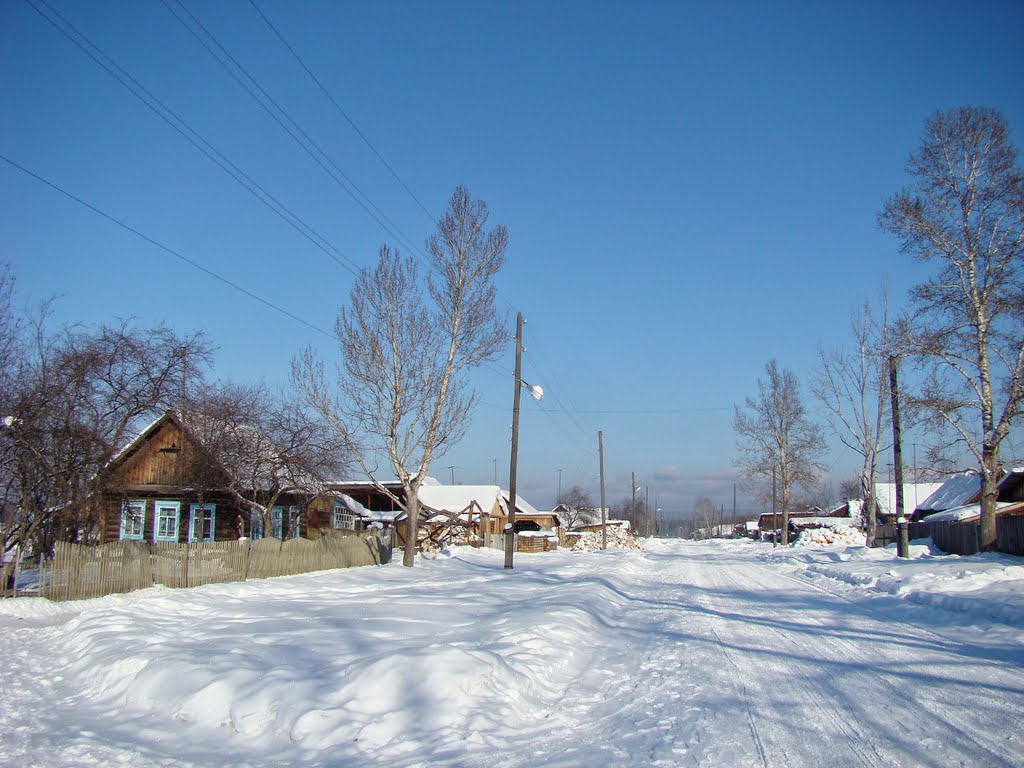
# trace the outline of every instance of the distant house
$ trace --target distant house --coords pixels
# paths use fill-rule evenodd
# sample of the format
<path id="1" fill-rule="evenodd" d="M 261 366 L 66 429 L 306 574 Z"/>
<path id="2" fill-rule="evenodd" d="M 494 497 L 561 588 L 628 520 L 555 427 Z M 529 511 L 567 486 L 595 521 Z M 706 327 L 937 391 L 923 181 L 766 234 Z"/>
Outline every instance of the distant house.
<path id="1" fill-rule="evenodd" d="M 827 512 L 818 507 L 811 507 L 795 512 L 790 512 L 788 538 L 794 540 L 801 530 L 841 526 L 859 527 L 862 523 L 860 513 L 860 501 L 846 501 Z M 771 540 L 777 536 L 782 524 L 782 515 L 780 511 L 778 514 L 764 513 L 760 515 L 756 524 L 748 523 L 745 531 L 749 536 L 751 528 L 755 531 L 753 535 L 762 540 Z"/>
<path id="2" fill-rule="evenodd" d="M 877 519 L 879 523 L 895 523 L 897 518 L 896 511 L 896 483 L 874 483 L 874 492 L 877 509 Z M 917 506 L 941 487 L 942 482 L 929 482 L 925 483 L 903 483 L 903 512 L 905 516 L 909 516 Z"/>
<path id="3" fill-rule="evenodd" d="M 327 530 L 340 527 L 339 503 L 332 497 L 318 494 L 313 490 L 280 494 L 269 515 L 269 525 L 263 514 L 230 490 L 231 482 L 226 469 L 218 465 L 201 448 L 200 439 L 188 425 L 188 418 L 178 411 L 169 410 L 148 426 L 113 458 L 106 468 L 106 489 L 99 501 L 100 543 L 122 539 L 159 542 L 203 542 L 250 538 L 317 537 Z M 269 489 L 247 489 L 252 497 L 271 501 Z"/>

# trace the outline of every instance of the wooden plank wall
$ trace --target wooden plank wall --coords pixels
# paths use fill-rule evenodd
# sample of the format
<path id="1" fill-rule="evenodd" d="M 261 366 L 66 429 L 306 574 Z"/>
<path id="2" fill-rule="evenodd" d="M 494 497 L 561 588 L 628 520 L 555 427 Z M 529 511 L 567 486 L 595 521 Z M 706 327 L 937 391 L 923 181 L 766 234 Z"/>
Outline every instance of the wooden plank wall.
<path id="1" fill-rule="evenodd" d="M 1002 552 L 1020 556 L 1024 556 L 1024 515 L 1005 515 L 996 517 L 997 549 Z"/>

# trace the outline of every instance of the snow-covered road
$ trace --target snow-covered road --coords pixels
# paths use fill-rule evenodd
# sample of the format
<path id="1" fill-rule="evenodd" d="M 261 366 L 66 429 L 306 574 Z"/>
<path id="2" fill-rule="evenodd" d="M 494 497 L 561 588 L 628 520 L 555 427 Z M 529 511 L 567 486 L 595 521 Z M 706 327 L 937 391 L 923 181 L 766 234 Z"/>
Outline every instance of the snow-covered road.
<path id="1" fill-rule="evenodd" d="M 750 543 L 651 542 L 643 552 L 553 553 L 518 557 L 515 571 L 506 572 L 499 552 L 457 549 L 452 557 L 419 563 L 413 570 L 394 565 L 178 591 L 156 589 L 72 605 L 23 600 L 0 603 L 0 764 L 23 766 L 269 766 L 960 766 L 1024 765 L 1024 640 L 1016 613 L 991 622 L 978 611 L 951 612 L 823 576 L 848 556 L 831 553 L 820 561 Z M 865 566 L 899 572 L 884 553 L 865 551 Z M 1021 569 L 996 563 L 990 582 Z"/>

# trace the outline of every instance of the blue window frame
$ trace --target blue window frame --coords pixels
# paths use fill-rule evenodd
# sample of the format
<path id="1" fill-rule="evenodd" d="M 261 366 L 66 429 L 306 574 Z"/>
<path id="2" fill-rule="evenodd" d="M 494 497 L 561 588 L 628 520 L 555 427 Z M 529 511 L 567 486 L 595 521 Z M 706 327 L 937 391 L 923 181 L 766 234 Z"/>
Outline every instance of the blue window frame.
<path id="1" fill-rule="evenodd" d="M 179 538 L 180 501 L 163 501 L 157 500 L 154 505 L 155 510 L 154 541 L 162 541 L 177 542 Z"/>
<path id="2" fill-rule="evenodd" d="M 249 532 L 249 539 L 256 540 L 264 538 L 264 520 L 262 512 L 259 509 L 253 508 L 250 513 Z"/>
<path id="3" fill-rule="evenodd" d="M 190 511 L 189 542 L 214 542 L 215 530 L 215 516 L 216 504 L 191 504 Z"/>
<path id="4" fill-rule="evenodd" d="M 128 540 L 144 540 L 146 504 L 145 500 L 130 500 L 122 502 L 120 530 L 120 538 Z"/>
<path id="5" fill-rule="evenodd" d="M 284 507 L 273 507 L 271 513 L 271 537 L 281 539 L 285 531 L 284 523 L 287 518 L 287 524 L 288 538 L 298 538 L 300 534 L 300 509 L 296 506 L 292 506 L 288 508 L 288 515 L 286 519 L 284 516 Z"/>

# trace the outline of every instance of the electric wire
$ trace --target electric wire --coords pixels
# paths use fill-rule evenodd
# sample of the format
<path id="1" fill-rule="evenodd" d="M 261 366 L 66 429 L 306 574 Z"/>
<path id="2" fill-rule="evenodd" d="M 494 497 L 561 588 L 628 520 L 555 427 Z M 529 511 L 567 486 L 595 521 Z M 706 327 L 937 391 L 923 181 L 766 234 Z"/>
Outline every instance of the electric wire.
<path id="1" fill-rule="evenodd" d="M 172 256 L 254 300 L 315 332 L 332 339 L 336 337 L 327 331 L 241 286 L 147 235 L 67 190 L 0 153 L 0 159 L 15 168 L 131 233 Z"/>
<path id="2" fill-rule="evenodd" d="M 259 92 L 259 96 L 227 63 L 175 10 L 167 0 L 159 0 L 167 9 L 254 100 L 331 179 L 340 187 L 388 234 L 413 251 L 419 250 L 409 237 L 379 208 L 291 115 L 219 41 L 199 19 L 179 0 L 173 0 L 182 10 Z M 281 118 L 270 108 L 264 100 L 280 113 Z M 291 127 L 283 122 L 281 116 L 289 123 Z"/>
<path id="3" fill-rule="evenodd" d="M 131 93 L 150 110 L 170 126 L 244 188 L 342 268 L 357 277 L 359 266 L 266 190 L 208 142 L 183 119 L 156 97 L 136 79 L 44 0 L 24 0 L 31 8 Z M 39 8 L 35 2 L 41 3 L 68 28 L 63 27 Z M 94 50 L 95 54 L 68 32 L 69 28 Z"/>
<path id="4" fill-rule="evenodd" d="M 208 142 L 181 117 L 155 96 L 136 79 L 44 0 L 25 0 L 33 9 L 128 90 L 146 106 L 258 199 L 341 266 L 355 275 L 353 269 L 339 261 L 332 250 L 358 270 L 357 265 Z M 413 250 L 417 250 L 410 239 L 380 210 L 291 116 L 179 0 L 174 1 L 295 129 L 291 130 L 266 104 L 165 0 L 160 0 L 168 10 L 288 134 L 340 186 L 390 235 L 404 241 Z M 251 5 L 323 93 L 432 222 L 436 220 L 333 97 L 280 32 L 254 2 L 250 0 Z M 265 305 L 331 338 L 331 334 L 252 293 L 152 239 L 9 160 L 13 165 L 160 248 Z M 537 364 L 538 371 L 556 384 L 547 391 L 560 407 L 554 410 L 541 405 L 539 410 L 571 442 L 575 441 L 556 417 L 557 413 L 563 413 L 586 441 L 583 445 L 588 453 L 597 454 L 589 444 L 592 436 L 580 423 L 575 414 L 584 413 L 614 413 L 614 411 L 583 411 L 565 402 L 559 394 L 558 380 L 549 364 Z M 33 3 L 40 2 L 107 62 L 102 61 Z M 365 203 L 309 149 L 311 145 L 365 199 Z M 137 88 L 162 109 L 163 113 L 124 80 L 129 79 Z M 305 143 L 296 135 L 295 130 L 305 138 Z M 379 213 L 379 217 L 368 207 L 367 203 Z M 662 414 L 673 411 L 649 411 Z"/>
<path id="5" fill-rule="evenodd" d="M 249 0 L 250 4 L 267 25 L 341 115 L 386 168 L 433 224 L 437 225 L 437 219 L 422 203 L 375 147 L 366 136 L 338 103 L 320 80 L 306 64 L 293 47 L 284 36 L 262 11 L 253 0 Z"/>

